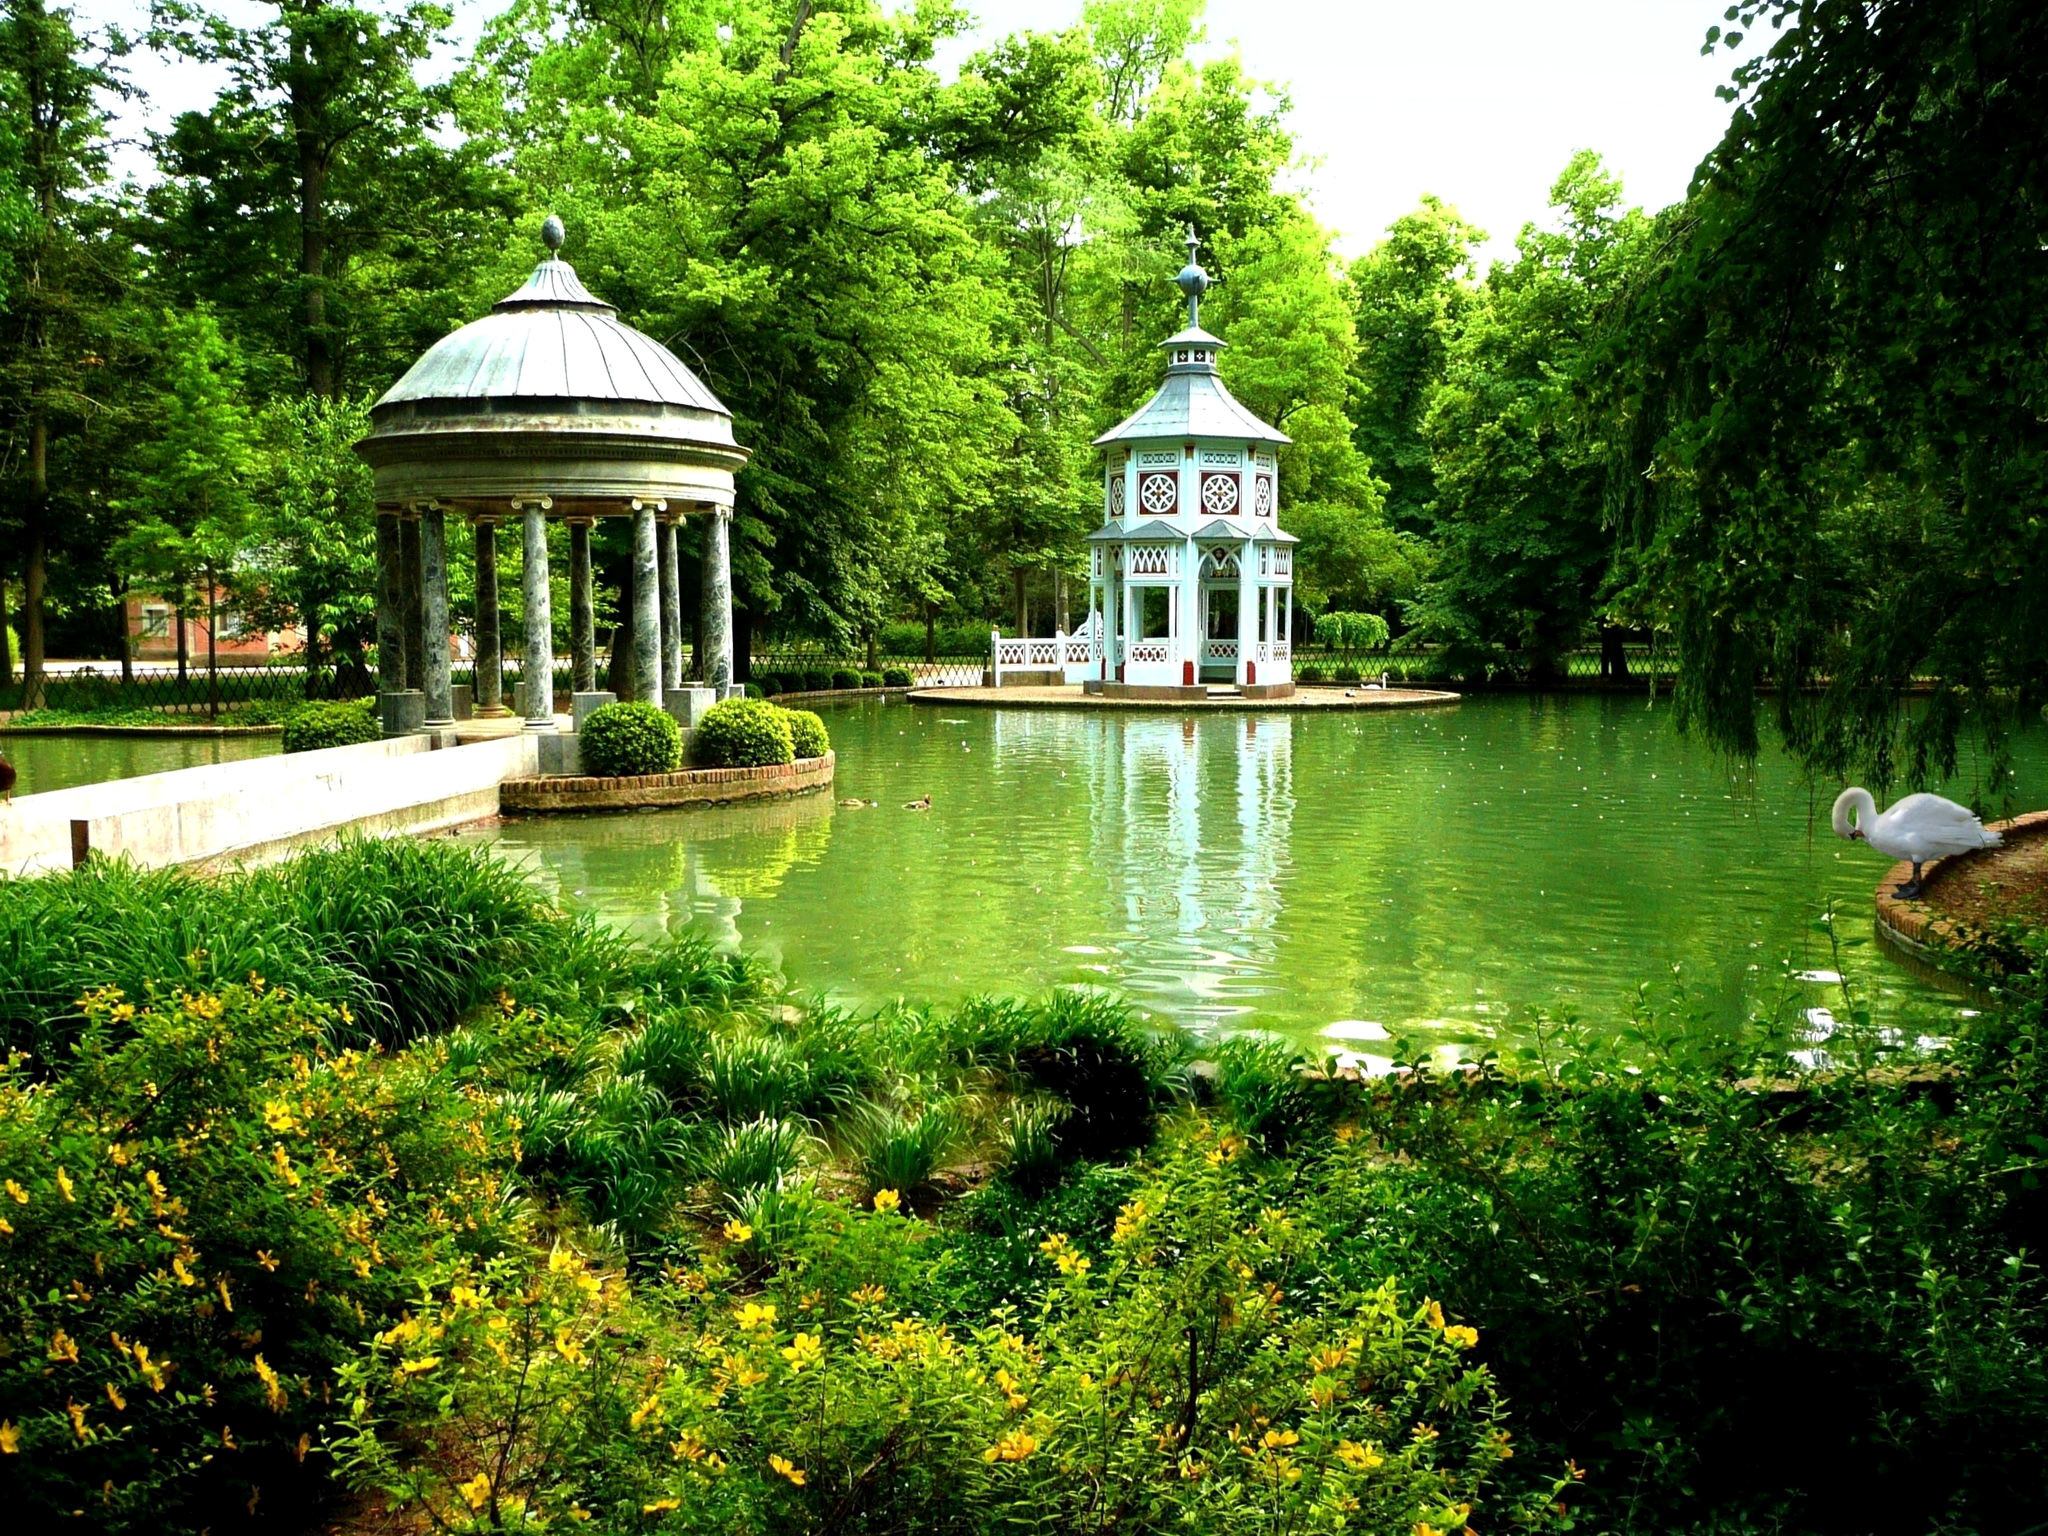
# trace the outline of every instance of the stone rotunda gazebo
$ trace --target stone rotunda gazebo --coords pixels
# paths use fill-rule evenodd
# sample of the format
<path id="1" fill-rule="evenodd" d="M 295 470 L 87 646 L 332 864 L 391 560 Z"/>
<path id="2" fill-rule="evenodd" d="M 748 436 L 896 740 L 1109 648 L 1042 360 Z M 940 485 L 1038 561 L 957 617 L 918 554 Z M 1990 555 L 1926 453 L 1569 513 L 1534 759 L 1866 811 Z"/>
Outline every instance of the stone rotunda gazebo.
<path id="1" fill-rule="evenodd" d="M 590 530 L 599 517 L 632 517 L 634 554 L 631 674 L 635 696 L 688 716 L 705 697 L 726 697 L 733 689 L 729 536 L 735 475 L 750 455 L 734 441 L 731 414 L 679 359 L 653 339 L 619 322 L 614 308 L 591 294 L 559 255 L 565 228 L 551 215 L 542 232 L 549 253 L 522 287 L 428 350 L 372 408 L 373 430 L 355 448 L 374 471 L 377 518 L 380 705 L 386 734 L 454 724 L 445 524 L 451 512 L 472 522 L 476 562 L 476 708 L 479 715 L 508 714 L 499 696 L 502 654 L 496 567 L 496 526 L 509 517 L 522 523 L 523 712 L 528 730 L 554 731 L 552 619 L 546 522 L 553 517 L 569 524 L 573 689 L 585 695 L 597 691 Z M 704 690 L 685 690 L 676 528 L 681 516 L 703 517 L 701 623 Z"/>
<path id="2" fill-rule="evenodd" d="M 1091 634 L 1086 689 L 1110 695 L 1199 698 L 1209 682 L 1236 684 L 1246 698 L 1292 694 L 1291 629 L 1294 536 L 1280 529 L 1277 449 L 1292 441 L 1235 400 L 1219 376 L 1216 358 L 1226 343 L 1199 325 L 1199 305 L 1210 279 L 1194 259 L 1199 240 L 1189 231 L 1189 262 L 1174 280 L 1188 298 L 1188 326 L 1161 344 L 1168 355 L 1167 377 L 1148 403 L 1094 442 L 1105 451 L 1105 525 L 1091 536 Z"/>

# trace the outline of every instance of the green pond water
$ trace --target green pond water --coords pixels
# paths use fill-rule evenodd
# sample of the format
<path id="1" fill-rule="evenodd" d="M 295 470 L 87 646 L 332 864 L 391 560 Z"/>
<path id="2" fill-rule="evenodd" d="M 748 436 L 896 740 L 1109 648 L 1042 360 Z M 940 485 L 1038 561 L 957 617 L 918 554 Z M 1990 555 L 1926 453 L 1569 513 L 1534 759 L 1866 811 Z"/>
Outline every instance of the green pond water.
<path id="1" fill-rule="evenodd" d="M 1826 819 L 1836 786 L 1806 786 L 1782 757 L 1735 769 L 1674 732 L 1668 709 L 1625 697 L 1471 697 L 1455 708 L 1361 714 L 1088 713 L 866 703 L 826 711 L 840 763 L 833 795 L 721 809 L 508 821 L 479 834 L 564 902 L 646 935 L 694 925 L 775 958 L 796 982 L 859 1006 L 898 996 L 944 1004 L 970 994 L 1092 982 L 1119 990 L 1150 1014 L 1205 1028 L 1258 1027 L 1384 1059 L 1386 1037 L 1407 1036 L 1450 1058 L 1525 1038 L 1531 1009 L 1569 1007 L 1593 1024 L 1626 1021 L 1639 983 L 1663 996 L 1682 985 L 1706 1027 L 1729 1026 L 1756 1008 L 1826 1027 L 1844 1001 L 1831 973 L 1846 968 L 1864 1004 L 1908 1029 L 1937 1029 L 1965 1004 L 1881 954 L 1871 940 L 1870 897 L 1886 861 L 1831 835 Z M 1995 788 L 1963 778 L 1947 789 L 1995 814 L 2048 804 L 2048 745 L 2038 730 L 2022 743 L 2013 777 Z M 1820 918 L 1838 906 L 1839 957 Z M 930 811 L 902 808 L 929 793 Z"/>
<path id="2" fill-rule="evenodd" d="M 145 738 L 104 736 L 47 736 L 0 734 L 0 750 L 17 769 L 16 795 L 24 795 L 274 753 L 280 750 L 278 736 Z"/>

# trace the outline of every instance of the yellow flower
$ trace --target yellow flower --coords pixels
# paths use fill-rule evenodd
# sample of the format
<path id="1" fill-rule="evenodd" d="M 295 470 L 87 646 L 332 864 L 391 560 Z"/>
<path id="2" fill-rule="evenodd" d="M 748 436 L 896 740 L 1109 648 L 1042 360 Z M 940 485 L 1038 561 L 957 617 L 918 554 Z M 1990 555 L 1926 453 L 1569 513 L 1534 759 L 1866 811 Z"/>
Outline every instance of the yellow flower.
<path id="1" fill-rule="evenodd" d="M 671 1449 L 677 1460 L 696 1461 L 704 1458 L 706 1449 L 701 1440 L 693 1433 L 685 1432 L 675 1441 L 671 1443 Z"/>
<path id="2" fill-rule="evenodd" d="M 1354 1124 L 1346 1123 L 1337 1126 L 1334 1131 L 1334 1136 L 1339 1142 L 1347 1143 L 1355 1139 L 1358 1134 L 1358 1129 Z"/>
<path id="3" fill-rule="evenodd" d="M 1384 1458 L 1371 1444 L 1362 1444 L 1346 1439 L 1339 1442 L 1338 1453 L 1346 1465 L 1361 1471 L 1368 1471 L 1384 1463 Z"/>
<path id="4" fill-rule="evenodd" d="M 823 1350 L 822 1341 L 817 1335 L 799 1332 L 795 1336 L 791 1345 L 782 1349 L 781 1353 L 788 1363 L 793 1374 L 822 1359 Z"/>
<path id="5" fill-rule="evenodd" d="M 302 1182 L 301 1177 L 294 1168 L 281 1143 L 275 1143 L 273 1147 L 272 1159 L 274 1167 L 279 1177 L 290 1187 L 298 1187 Z"/>
<path id="6" fill-rule="evenodd" d="M 12 1420 L 0 1420 L 0 1454 L 13 1455 L 18 1454 L 21 1436 L 19 1429 Z"/>
<path id="7" fill-rule="evenodd" d="M 190 1270 L 183 1256 L 174 1256 L 172 1260 L 172 1270 L 181 1285 L 188 1287 L 198 1284 L 197 1278 Z"/>
<path id="8" fill-rule="evenodd" d="M 1442 1532 L 1435 1527 L 1426 1522 L 1418 1522 L 1414 1528 L 1413 1536 L 1443 1536 Z"/>
<path id="9" fill-rule="evenodd" d="M 279 1266 L 280 1261 L 268 1250 L 258 1250 L 257 1257 L 259 1263 L 266 1272 L 274 1272 Z"/>
<path id="10" fill-rule="evenodd" d="M 643 1504 L 642 1509 L 643 1514 L 659 1514 L 675 1510 L 680 1506 L 679 1498 L 669 1497 Z M 588 1519 L 587 1513 L 583 1518 Z"/>
<path id="11" fill-rule="evenodd" d="M 851 1293 L 850 1299 L 858 1305 L 878 1305 L 886 1299 L 887 1292 L 881 1285 L 871 1283 L 863 1286 Z"/>
<path id="12" fill-rule="evenodd" d="M 487 1473 L 479 1472 L 471 1479 L 458 1485 L 458 1491 L 473 1511 L 481 1511 L 489 1501 L 492 1489 L 491 1480 Z"/>
<path id="13" fill-rule="evenodd" d="M 1424 1319 L 1432 1330 L 1442 1330 L 1445 1326 L 1445 1318 L 1440 1304 L 1433 1300 L 1426 1302 L 1424 1310 Z"/>
<path id="14" fill-rule="evenodd" d="M 76 1438 L 82 1442 L 89 1439 L 89 1431 L 86 1422 L 86 1412 L 83 1406 L 67 1399 L 66 1410 L 72 1421 Z"/>
<path id="15" fill-rule="evenodd" d="M 806 1482 L 806 1473 L 787 1459 L 779 1455 L 771 1454 L 769 1458 L 769 1465 L 774 1472 L 788 1480 L 793 1486 L 803 1486 Z"/>
<path id="16" fill-rule="evenodd" d="M 75 1363 L 79 1362 L 79 1352 L 76 1344 L 63 1329 L 59 1328 L 55 1332 L 46 1351 L 47 1358 L 53 1361 Z"/>
<path id="17" fill-rule="evenodd" d="M 554 1346 L 557 1354 L 566 1362 L 572 1365 L 581 1365 L 587 1357 L 581 1344 L 571 1336 L 568 1326 L 564 1325 L 557 1328 Z"/>
<path id="18" fill-rule="evenodd" d="M 633 1412 L 630 1417 L 630 1427 L 637 1432 L 649 1418 L 658 1419 L 663 1416 L 663 1407 L 657 1395 L 649 1395 Z"/>
<path id="19" fill-rule="evenodd" d="M 216 1285 L 217 1291 L 221 1298 L 224 1310 L 230 1313 L 234 1311 L 229 1283 L 225 1277 L 217 1278 Z"/>
<path id="20" fill-rule="evenodd" d="M 1087 1257 L 1063 1250 L 1053 1256 L 1062 1274 L 1071 1275 L 1085 1274 L 1091 1266 L 1091 1261 Z"/>
<path id="21" fill-rule="evenodd" d="M 75 1186 L 66 1169 L 60 1165 L 56 1171 L 56 1181 L 62 1198 L 68 1203 L 75 1203 Z"/>
<path id="22" fill-rule="evenodd" d="M 754 1230 L 751 1226 L 737 1218 L 733 1218 L 724 1225 L 723 1235 L 730 1243 L 743 1244 L 752 1240 L 755 1234 Z"/>
<path id="23" fill-rule="evenodd" d="M 6 1194 L 19 1204 L 25 1205 L 29 1203 L 30 1197 L 28 1193 L 19 1183 L 12 1179 L 7 1179 L 4 1186 Z"/>
<path id="24" fill-rule="evenodd" d="M 263 1113 L 264 1122 L 269 1130 L 279 1133 L 289 1133 L 297 1128 L 297 1122 L 287 1104 L 282 1100 L 271 1100 L 265 1107 Z"/>
<path id="25" fill-rule="evenodd" d="M 108 1382 L 104 1384 L 106 1394 L 113 1408 L 117 1411 L 124 1411 L 127 1405 L 125 1397 L 112 1382 Z"/>
<path id="26" fill-rule="evenodd" d="M 0 1217 L 0 1236 L 10 1236 L 14 1234 L 14 1229 L 9 1221 Z"/>
<path id="27" fill-rule="evenodd" d="M 741 1331 L 749 1332 L 772 1327 L 777 1315 L 777 1307 L 772 1304 L 762 1304 L 750 1301 L 734 1310 L 735 1321 Z"/>
<path id="28" fill-rule="evenodd" d="M 1476 1346 L 1479 1336 L 1476 1330 L 1468 1326 L 1454 1325 L 1444 1328 L 1444 1335 L 1447 1340 L 1455 1345 L 1465 1348 Z"/>
<path id="29" fill-rule="evenodd" d="M 399 1369 L 403 1376 L 416 1376 L 434 1370 L 441 1362 L 441 1356 L 423 1356 L 403 1362 Z"/>
<path id="30" fill-rule="evenodd" d="M 886 1188 L 875 1192 L 872 1203 L 874 1211 L 878 1213 L 894 1212 L 900 1209 L 901 1199 L 899 1192 L 892 1188 Z"/>
<path id="31" fill-rule="evenodd" d="M 1290 1430 L 1269 1429 L 1263 1436 L 1262 1443 L 1267 1450 L 1275 1450 L 1300 1443 L 1298 1434 Z"/>
<path id="32" fill-rule="evenodd" d="M 254 1357 L 253 1368 L 264 1384 L 267 1404 L 274 1412 L 283 1413 L 288 1405 L 288 1399 L 278 1374 L 260 1353 Z"/>
<path id="33" fill-rule="evenodd" d="M 556 1273 L 571 1273 L 580 1272 L 584 1266 L 582 1258 L 570 1249 L 558 1246 L 550 1252 L 549 1265 L 550 1271 Z"/>
<path id="34" fill-rule="evenodd" d="M 1120 1210 L 1114 1226 L 1112 1238 L 1113 1242 L 1121 1245 L 1128 1242 L 1138 1234 L 1149 1218 L 1150 1213 L 1143 1198 L 1128 1203 Z"/>
<path id="35" fill-rule="evenodd" d="M 988 1462 L 1017 1462 L 1026 1459 L 1038 1448 L 1038 1442 L 1021 1428 L 1004 1436 L 984 1451 L 984 1460 Z"/>
<path id="36" fill-rule="evenodd" d="M 1057 1232 L 1050 1235 L 1039 1245 L 1040 1251 L 1049 1256 L 1056 1256 L 1068 1248 L 1070 1240 L 1066 1234 Z"/>
<path id="37" fill-rule="evenodd" d="M 998 1369 L 994 1379 L 997 1386 L 1005 1395 L 1006 1406 L 1013 1412 L 1022 1408 L 1028 1403 L 1028 1397 L 1018 1390 L 1021 1383 L 1006 1369 Z"/>

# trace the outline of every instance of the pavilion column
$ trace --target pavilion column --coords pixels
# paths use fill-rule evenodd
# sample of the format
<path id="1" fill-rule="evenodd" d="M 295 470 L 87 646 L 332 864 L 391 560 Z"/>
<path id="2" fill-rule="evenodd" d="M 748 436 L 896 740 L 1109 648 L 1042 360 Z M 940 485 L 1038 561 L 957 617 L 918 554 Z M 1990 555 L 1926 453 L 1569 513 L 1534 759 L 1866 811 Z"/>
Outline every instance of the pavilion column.
<path id="1" fill-rule="evenodd" d="M 703 526 L 702 576 L 700 602 L 702 624 L 704 683 L 722 698 L 732 685 L 733 656 L 732 607 L 729 543 L 730 509 L 709 507 Z"/>
<path id="2" fill-rule="evenodd" d="M 596 691 L 596 646 L 591 542 L 593 519 L 577 518 L 569 521 L 571 569 L 570 583 L 571 623 L 572 687 L 576 693 Z"/>
<path id="3" fill-rule="evenodd" d="M 453 713 L 445 513 L 440 504 L 428 502 L 419 507 L 419 537 L 421 556 L 421 597 L 426 725 L 430 728 L 454 726 Z"/>
<path id="4" fill-rule="evenodd" d="M 546 732 L 555 730 L 553 706 L 553 650 L 550 582 L 545 513 L 552 506 L 551 498 L 537 497 L 514 502 L 514 508 L 523 514 L 522 585 L 523 656 L 522 673 L 526 730 Z"/>
<path id="5" fill-rule="evenodd" d="M 1256 682 L 1254 657 L 1258 630 L 1258 592 L 1255 575 L 1255 545 L 1247 540 L 1239 549 L 1238 630 L 1238 656 L 1235 679 L 1241 685 Z"/>
<path id="6" fill-rule="evenodd" d="M 417 691 L 424 689 L 424 663 L 425 659 L 422 560 L 419 523 L 416 511 L 408 510 L 400 519 L 402 582 L 401 606 L 405 662 L 405 689 Z"/>
<path id="7" fill-rule="evenodd" d="M 631 639 L 632 676 L 636 699 L 660 708 L 664 702 L 661 582 L 657 530 L 657 513 L 665 509 L 665 503 L 634 499 L 632 509 L 634 576 Z"/>
<path id="8" fill-rule="evenodd" d="M 503 652 L 497 568 L 496 517 L 480 516 L 473 523 L 476 616 L 473 697 L 475 713 L 480 716 L 502 716 L 508 713 L 502 702 L 502 672 Z"/>
<path id="9" fill-rule="evenodd" d="M 399 518 L 395 513 L 382 511 L 377 513 L 375 531 L 377 566 L 376 618 L 379 690 L 383 695 L 403 691 L 406 686 L 404 628 L 402 617 L 403 570 Z"/>
<path id="10" fill-rule="evenodd" d="M 665 693 L 681 688 L 683 682 L 682 611 L 679 578 L 677 518 L 664 515 L 657 530 L 660 596 L 662 680 Z"/>

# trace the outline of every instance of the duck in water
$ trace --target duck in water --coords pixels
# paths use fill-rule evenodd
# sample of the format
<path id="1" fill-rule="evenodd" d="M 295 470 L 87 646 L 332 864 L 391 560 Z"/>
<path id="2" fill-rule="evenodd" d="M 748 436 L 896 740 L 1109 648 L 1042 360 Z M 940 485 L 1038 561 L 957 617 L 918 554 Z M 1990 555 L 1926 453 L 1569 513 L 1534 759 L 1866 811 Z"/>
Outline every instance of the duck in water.
<path id="1" fill-rule="evenodd" d="M 932 805 L 931 795 L 928 793 L 919 799 L 904 804 L 904 809 L 916 811 L 928 811 Z"/>

